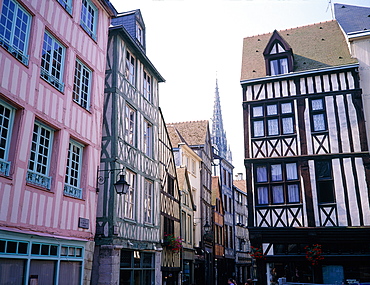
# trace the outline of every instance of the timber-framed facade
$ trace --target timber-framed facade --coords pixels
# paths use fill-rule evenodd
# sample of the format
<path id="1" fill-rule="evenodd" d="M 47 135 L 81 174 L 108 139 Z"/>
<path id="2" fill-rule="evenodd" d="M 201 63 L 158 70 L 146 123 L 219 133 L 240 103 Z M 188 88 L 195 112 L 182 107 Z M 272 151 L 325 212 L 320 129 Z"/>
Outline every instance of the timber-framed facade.
<path id="1" fill-rule="evenodd" d="M 262 250 L 263 258 L 257 260 L 257 278 L 269 284 L 276 282 L 279 277 L 286 277 L 287 281 L 300 282 L 333 283 L 353 278 L 368 283 L 365 273 L 369 268 L 370 243 L 366 237 L 370 233 L 369 184 L 370 180 L 368 147 L 362 102 L 362 92 L 359 87 L 358 62 L 350 56 L 343 34 L 336 21 L 331 21 L 244 39 L 242 78 L 245 145 L 245 162 L 249 205 L 248 226 L 252 246 Z M 321 257 L 310 263 L 305 256 L 314 244 L 320 245 L 322 250 Z"/>

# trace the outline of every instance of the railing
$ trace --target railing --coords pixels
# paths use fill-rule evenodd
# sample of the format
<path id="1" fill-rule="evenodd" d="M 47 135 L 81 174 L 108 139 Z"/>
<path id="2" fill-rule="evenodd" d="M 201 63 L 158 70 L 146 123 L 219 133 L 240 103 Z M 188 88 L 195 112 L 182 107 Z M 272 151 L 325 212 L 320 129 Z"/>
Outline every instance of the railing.
<path id="1" fill-rule="evenodd" d="M 28 65 L 29 56 L 24 54 L 23 53 L 22 51 L 13 46 L 7 42 L 2 38 L 0 38 L 0 45 L 3 47 L 7 50 L 17 59 L 23 63 L 23 64 Z"/>
<path id="2" fill-rule="evenodd" d="M 5 160 L 0 160 L 0 174 L 5 176 L 9 176 L 10 166 L 10 162 L 4 161 Z"/>
<path id="3" fill-rule="evenodd" d="M 49 177 L 45 175 L 28 170 L 27 173 L 26 181 L 31 184 L 42 187 L 48 189 L 50 189 L 51 185 L 51 177 Z"/>
<path id="4" fill-rule="evenodd" d="M 82 189 L 66 184 L 64 186 L 64 193 L 66 196 L 70 196 L 75 198 L 82 199 Z"/>

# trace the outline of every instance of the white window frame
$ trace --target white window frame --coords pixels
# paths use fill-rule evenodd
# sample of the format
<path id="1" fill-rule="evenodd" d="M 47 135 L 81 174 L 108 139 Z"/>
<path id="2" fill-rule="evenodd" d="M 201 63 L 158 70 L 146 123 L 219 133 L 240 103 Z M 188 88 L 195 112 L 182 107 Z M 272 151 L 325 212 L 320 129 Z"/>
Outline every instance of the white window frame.
<path id="1" fill-rule="evenodd" d="M 17 1 L 11 0 L 4 0 L 2 6 L 0 18 L 0 24 L 2 33 L 0 35 L 0 45 L 6 49 L 16 58 L 24 64 L 28 65 L 29 56 L 27 54 L 29 42 L 31 22 L 32 18 L 31 14 L 26 11 Z M 9 15 L 5 15 L 6 11 L 5 9 L 11 8 L 5 4 L 13 3 L 14 7 L 13 14 L 12 18 L 9 18 Z M 5 18 L 8 21 L 12 22 L 11 30 L 8 29 L 1 24 Z M 21 13 L 21 17 L 17 16 Z M 24 40 L 21 39 L 23 36 Z M 18 24 L 21 22 L 21 25 Z"/>
<path id="2" fill-rule="evenodd" d="M 57 0 L 60 4 L 68 13 L 72 15 L 72 0 Z"/>
<path id="3" fill-rule="evenodd" d="M 97 29 L 98 17 L 98 10 L 96 6 L 89 0 L 82 0 L 81 14 L 81 18 L 80 23 L 84 30 L 95 40 L 96 40 Z"/>
<path id="4" fill-rule="evenodd" d="M 134 193 L 136 185 L 136 175 L 134 172 L 127 170 L 126 173 L 126 180 L 129 184 L 130 185 L 128 191 L 124 196 L 124 217 L 130 219 L 134 219 L 135 208 L 134 197 Z"/>
<path id="5" fill-rule="evenodd" d="M 126 53 L 125 64 L 125 75 L 127 80 L 134 86 L 135 86 L 135 58 L 127 49 Z"/>
<path id="6" fill-rule="evenodd" d="M 153 181 L 146 179 L 144 181 L 144 222 L 150 224 L 154 223 L 153 222 L 153 193 L 154 185 Z"/>
<path id="7" fill-rule="evenodd" d="M 74 78 L 73 95 L 73 101 L 80 105 L 82 107 L 88 110 L 90 109 L 91 86 L 92 80 L 92 71 L 84 64 L 80 61 L 81 60 L 76 59 L 75 72 Z"/>
<path id="8" fill-rule="evenodd" d="M 144 71 L 143 78 L 143 92 L 144 98 L 145 98 L 150 102 L 152 102 L 152 78 L 149 74 L 148 72 Z"/>
<path id="9" fill-rule="evenodd" d="M 14 121 L 15 113 L 15 108 L 5 103 L 0 100 L 0 141 L 5 141 L 5 143 L 0 146 L 0 175 L 9 176 L 10 167 L 11 163 L 8 160 L 11 137 L 13 130 Z"/>
<path id="10" fill-rule="evenodd" d="M 36 121 L 34 125 L 32 140 L 31 145 L 31 151 L 28 166 L 27 178 L 27 182 L 50 190 L 51 182 L 51 177 L 49 177 L 50 163 L 51 158 L 53 141 L 54 131 L 49 127 L 41 123 Z M 41 161 L 45 161 L 42 164 Z M 48 134 L 48 136 L 45 135 Z"/>
<path id="11" fill-rule="evenodd" d="M 67 196 L 71 196 L 77 198 L 82 199 L 82 189 L 80 188 L 81 180 L 82 162 L 84 147 L 83 145 L 73 140 L 70 140 L 69 144 L 67 160 L 66 169 L 64 189 L 64 194 Z"/>
<path id="12" fill-rule="evenodd" d="M 125 141 L 131 145 L 134 146 L 135 144 L 136 124 L 136 110 L 127 104 L 126 103 L 125 114 Z"/>
<path id="13" fill-rule="evenodd" d="M 145 153 L 148 157 L 152 157 L 153 151 L 153 142 L 152 144 L 153 136 L 153 127 L 151 123 L 146 120 L 144 120 L 144 125 L 143 144 L 144 144 L 143 148 Z"/>
<path id="14" fill-rule="evenodd" d="M 42 50 L 41 67 L 41 77 L 48 82 L 57 89 L 62 92 L 64 91 L 64 87 L 63 78 L 65 57 L 66 47 L 63 45 L 55 38 L 49 33 L 45 30 Z M 46 57 L 49 57 L 49 60 L 46 60 Z M 57 49 L 53 48 L 58 45 Z"/>
<path id="15" fill-rule="evenodd" d="M 144 33 L 143 29 L 139 23 L 137 21 L 136 26 L 136 37 L 138 41 L 141 45 L 144 45 Z"/>

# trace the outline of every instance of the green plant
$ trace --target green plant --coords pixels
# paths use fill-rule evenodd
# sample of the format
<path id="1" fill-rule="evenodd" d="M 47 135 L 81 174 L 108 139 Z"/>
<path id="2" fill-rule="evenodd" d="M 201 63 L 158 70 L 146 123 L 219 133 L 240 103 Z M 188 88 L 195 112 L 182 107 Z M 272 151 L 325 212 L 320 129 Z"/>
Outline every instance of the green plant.
<path id="1" fill-rule="evenodd" d="M 174 234 L 165 234 L 164 237 L 164 242 L 172 251 L 177 252 L 181 250 L 182 246 L 182 238 L 180 237 L 175 237 Z"/>
<path id="2" fill-rule="evenodd" d="M 311 247 L 307 246 L 303 248 L 306 250 L 306 258 L 312 265 L 316 265 L 320 262 L 319 261 L 324 259 L 325 258 L 321 255 L 322 253 L 321 245 L 319 244 L 313 244 Z"/>
<path id="3" fill-rule="evenodd" d="M 263 252 L 262 248 L 255 247 L 251 246 L 251 254 L 252 258 L 259 259 L 264 259 L 265 257 L 263 253 Z"/>

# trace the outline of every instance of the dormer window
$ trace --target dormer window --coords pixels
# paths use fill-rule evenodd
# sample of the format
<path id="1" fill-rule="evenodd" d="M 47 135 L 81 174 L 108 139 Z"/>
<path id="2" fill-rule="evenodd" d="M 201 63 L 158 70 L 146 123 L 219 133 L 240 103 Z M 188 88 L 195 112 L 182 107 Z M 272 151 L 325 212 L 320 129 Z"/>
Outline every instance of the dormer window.
<path id="1" fill-rule="evenodd" d="M 276 30 L 275 30 L 268 43 L 263 53 L 265 58 L 266 66 L 266 75 L 274 75 L 285 74 L 293 71 L 293 55 L 291 47 L 288 44 L 279 34 Z"/>
<path id="2" fill-rule="evenodd" d="M 138 41 L 141 45 L 144 45 L 144 35 L 142 27 L 138 24 L 140 23 L 136 23 L 136 37 Z"/>

